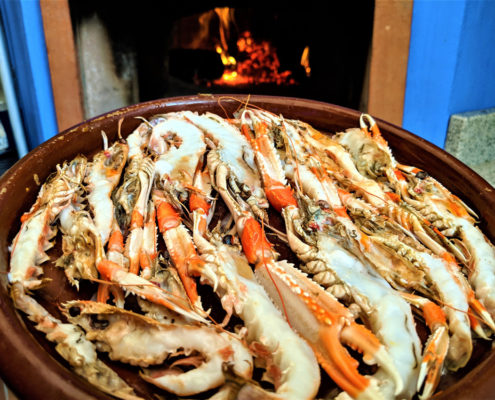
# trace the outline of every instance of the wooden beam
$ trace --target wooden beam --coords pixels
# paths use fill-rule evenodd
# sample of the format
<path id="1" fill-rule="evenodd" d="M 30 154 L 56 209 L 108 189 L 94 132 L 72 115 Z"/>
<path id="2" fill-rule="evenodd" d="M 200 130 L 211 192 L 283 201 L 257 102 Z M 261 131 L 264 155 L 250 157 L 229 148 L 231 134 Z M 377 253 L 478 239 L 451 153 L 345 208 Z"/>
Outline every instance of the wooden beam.
<path id="1" fill-rule="evenodd" d="M 42 16 L 51 77 L 52 87 L 59 131 L 64 130 L 82 121 L 83 117 L 82 95 L 79 74 L 78 66 L 68 0 L 40 0 L 40 4 Z"/>
<path id="2" fill-rule="evenodd" d="M 413 0 L 376 0 L 375 4 L 371 59 L 369 80 L 368 113 L 376 117 L 381 118 L 397 125 L 402 126 L 403 112 L 407 73 L 410 35 L 413 4 Z"/>

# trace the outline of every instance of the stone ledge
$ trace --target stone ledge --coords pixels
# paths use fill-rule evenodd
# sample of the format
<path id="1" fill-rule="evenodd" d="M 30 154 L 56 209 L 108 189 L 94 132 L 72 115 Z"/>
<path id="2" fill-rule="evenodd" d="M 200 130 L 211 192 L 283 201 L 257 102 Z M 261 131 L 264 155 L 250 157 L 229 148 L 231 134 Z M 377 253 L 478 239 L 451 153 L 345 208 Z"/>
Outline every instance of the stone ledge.
<path id="1" fill-rule="evenodd" d="M 489 108 L 489 109 L 453 114 L 450 119 L 445 146 L 445 150 L 469 166 L 493 185 L 495 185 L 495 108 Z"/>
<path id="2" fill-rule="evenodd" d="M 452 115 L 450 119 L 445 147 L 444 149 L 470 166 L 488 162 L 495 159 L 495 108 L 462 113 Z"/>

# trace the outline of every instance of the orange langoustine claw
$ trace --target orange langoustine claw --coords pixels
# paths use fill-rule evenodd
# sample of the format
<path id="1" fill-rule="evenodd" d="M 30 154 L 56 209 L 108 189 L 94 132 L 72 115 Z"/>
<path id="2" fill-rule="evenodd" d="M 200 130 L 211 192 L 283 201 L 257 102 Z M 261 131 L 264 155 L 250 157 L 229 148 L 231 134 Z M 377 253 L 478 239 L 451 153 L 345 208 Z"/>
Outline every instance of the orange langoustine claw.
<path id="1" fill-rule="evenodd" d="M 145 219 L 149 222 L 149 212 L 148 202 L 153 184 L 154 172 L 154 162 L 145 155 L 140 163 L 136 178 L 138 179 L 140 189 L 131 214 L 130 227 L 130 231 L 126 243 L 126 254 L 130 260 L 129 270 L 133 273 L 139 273 L 141 261 L 142 248 L 145 244 L 144 231 Z"/>
<path id="2" fill-rule="evenodd" d="M 154 181 L 154 160 L 146 151 L 146 146 L 149 140 L 153 127 L 160 122 L 160 117 L 152 120 L 141 123 L 126 139 L 129 147 L 128 164 L 124 171 L 123 181 L 112 197 L 116 206 L 116 219 L 121 230 L 125 231 L 129 230 L 125 245 L 125 255 L 129 261 L 128 269 L 134 274 L 139 272 L 143 251 L 143 247 L 148 248 L 154 244 L 154 240 L 150 239 L 149 235 L 145 235 L 146 228 L 144 227 L 145 221 L 150 221 L 150 210 L 148 201 Z M 155 269 L 157 263 L 151 263 L 142 273 L 148 278 L 152 275 L 151 271 Z"/>
<path id="3" fill-rule="evenodd" d="M 191 320 L 209 323 L 204 317 L 202 310 L 195 311 L 188 302 L 181 298 L 169 293 L 145 279 L 133 273 L 126 271 L 119 265 L 114 262 L 107 260 L 102 260 L 98 265 L 98 271 L 105 280 L 112 282 L 120 286 L 126 291 L 136 295 L 151 302 L 165 307 Z"/>
<path id="4" fill-rule="evenodd" d="M 192 277 L 201 275 L 203 269 L 204 263 L 198 256 L 189 234 L 182 223 L 179 215 L 172 206 L 159 191 L 154 191 L 153 198 L 156 207 L 156 211 L 158 222 L 158 227 L 163 237 L 172 261 L 178 272 L 187 294 L 193 305 L 199 305 L 199 298 L 197 291 L 196 283 Z"/>
<path id="5" fill-rule="evenodd" d="M 117 264 L 123 269 L 127 270 L 128 261 L 124 254 L 124 239 L 121 231 L 117 223 L 114 220 L 114 226 L 108 242 L 108 250 L 106 255 L 107 259 Z M 97 302 L 106 303 L 110 297 L 110 293 L 113 295 L 115 304 L 119 307 L 124 308 L 124 299 L 123 290 L 117 286 L 101 282 L 98 287 L 97 296 Z"/>

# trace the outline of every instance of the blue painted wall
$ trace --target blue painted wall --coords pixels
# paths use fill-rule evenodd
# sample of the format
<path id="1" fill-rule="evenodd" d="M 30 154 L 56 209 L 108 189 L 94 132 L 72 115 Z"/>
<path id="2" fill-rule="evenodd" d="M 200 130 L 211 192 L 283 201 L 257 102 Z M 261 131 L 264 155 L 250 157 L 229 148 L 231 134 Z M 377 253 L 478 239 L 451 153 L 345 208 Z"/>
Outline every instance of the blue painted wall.
<path id="1" fill-rule="evenodd" d="M 466 1 L 466 5 L 458 53 L 458 61 L 456 67 L 450 107 L 451 113 L 468 111 L 495 106 L 495 0 L 476 1 Z"/>
<path id="2" fill-rule="evenodd" d="M 0 11 L 4 28 L 18 96 L 19 105 L 23 118 L 28 144 L 31 149 L 48 139 L 58 132 L 54 106 L 44 33 L 39 2 L 35 0 L 0 0 Z"/>
<path id="3" fill-rule="evenodd" d="M 403 127 L 442 147 L 445 141 L 449 118 L 454 113 L 476 110 L 495 106 L 495 0 L 460 0 L 442 1 L 414 0 L 403 122 Z"/>

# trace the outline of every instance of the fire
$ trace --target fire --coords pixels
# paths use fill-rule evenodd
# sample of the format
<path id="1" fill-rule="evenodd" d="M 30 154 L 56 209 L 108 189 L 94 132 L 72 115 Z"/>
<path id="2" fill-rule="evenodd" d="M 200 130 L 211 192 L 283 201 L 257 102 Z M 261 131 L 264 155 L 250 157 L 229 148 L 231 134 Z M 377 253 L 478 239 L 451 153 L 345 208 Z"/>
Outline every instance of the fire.
<path id="1" fill-rule="evenodd" d="M 215 8 L 214 11 L 219 19 L 219 35 L 220 39 L 215 46 L 216 52 L 220 55 L 224 68 L 223 76 L 212 83 L 218 85 L 227 85 L 231 86 L 253 84 L 264 84 L 268 83 L 280 85 L 289 85 L 297 83 L 292 77 L 290 71 L 279 72 L 280 64 L 275 48 L 267 41 L 256 41 L 252 36 L 251 32 L 247 31 L 243 32 L 237 41 L 237 59 L 230 55 L 227 42 L 230 34 L 230 29 L 233 19 L 233 9 L 226 7 L 221 8 Z"/>
<path id="2" fill-rule="evenodd" d="M 259 40 L 248 30 L 238 34 L 239 28 L 234 19 L 234 13 L 235 9 L 226 7 L 218 7 L 197 15 L 183 18 L 183 25 L 179 23 L 172 48 L 183 49 L 189 49 L 214 50 L 219 56 L 224 67 L 222 76 L 218 79 L 205 82 L 209 86 L 213 85 L 226 86 L 268 84 L 285 85 L 297 84 L 290 71 L 280 71 L 281 65 L 275 48 L 268 40 Z M 308 75 L 310 70 L 308 56 L 309 49 L 305 50 L 301 63 L 305 63 L 304 67 Z M 233 35 L 237 35 L 235 43 Z"/>
<path id="3" fill-rule="evenodd" d="M 255 41 L 250 32 L 246 30 L 240 37 L 237 42 L 237 48 L 239 56 L 237 61 L 234 57 L 228 55 L 224 49 L 220 46 L 216 48 L 221 57 L 222 63 L 226 67 L 222 77 L 212 82 L 216 85 L 226 85 L 265 84 L 270 83 L 280 85 L 291 85 L 297 83 L 291 76 L 291 71 L 287 71 L 279 72 L 280 64 L 275 48 L 267 41 Z"/>

